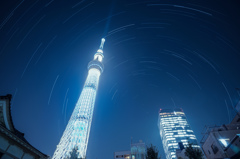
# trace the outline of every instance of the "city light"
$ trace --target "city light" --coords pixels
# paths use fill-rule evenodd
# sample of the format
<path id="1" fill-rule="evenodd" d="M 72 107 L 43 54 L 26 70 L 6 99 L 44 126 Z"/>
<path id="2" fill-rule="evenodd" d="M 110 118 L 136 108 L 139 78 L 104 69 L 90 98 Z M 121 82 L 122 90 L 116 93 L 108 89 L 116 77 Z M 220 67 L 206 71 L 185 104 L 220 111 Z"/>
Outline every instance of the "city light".
<path id="1" fill-rule="evenodd" d="M 193 147 L 198 147 L 196 138 L 187 121 L 186 117 L 184 113 L 181 109 L 173 109 L 175 110 L 167 109 L 160 109 L 159 116 L 159 121 L 158 125 L 160 130 L 160 135 L 162 140 L 163 146 L 166 156 L 167 159 L 175 159 L 176 157 L 176 149 L 180 149 L 179 145 L 180 141 L 184 146 L 185 148 L 189 143 L 193 143 Z"/>
<path id="2" fill-rule="evenodd" d="M 225 146 L 223 147 L 227 147 L 229 143 L 229 139 L 219 139 L 219 141 Z"/>
<path id="3" fill-rule="evenodd" d="M 91 61 L 88 66 L 89 72 L 88 70 L 88 75 L 86 80 L 82 91 L 69 121 L 60 141 L 55 152 L 54 151 L 53 159 L 61 159 L 70 158 L 71 156 L 71 152 L 75 149 L 77 150 L 77 154 L 78 158 L 85 158 L 87 149 L 88 142 L 90 131 L 93 113 L 95 100 L 98 87 L 99 79 L 100 75 L 103 70 L 103 66 L 101 62 L 102 62 L 103 56 L 97 52 L 94 57 L 94 60 Z M 102 52 L 103 45 L 105 40 L 102 40 L 100 47 Z"/>

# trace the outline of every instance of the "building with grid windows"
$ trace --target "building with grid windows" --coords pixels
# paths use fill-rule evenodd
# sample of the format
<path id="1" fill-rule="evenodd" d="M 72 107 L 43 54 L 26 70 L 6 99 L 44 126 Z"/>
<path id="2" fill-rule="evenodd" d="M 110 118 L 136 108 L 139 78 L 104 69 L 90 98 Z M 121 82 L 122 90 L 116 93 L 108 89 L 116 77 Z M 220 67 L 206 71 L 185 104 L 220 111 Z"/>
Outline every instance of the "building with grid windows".
<path id="1" fill-rule="evenodd" d="M 187 143 L 192 143 L 193 145 L 191 146 L 198 148 L 200 148 L 197 142 L 197 140 L 193 132 L 193 131 L 187 121 L 185 114 L 182 109 L 178 108 L 174 109 L 160 109 L 159 114 L 159 119 L 158 124 L 163 145 L 163 146 L 165 153 L 167 159 L 176 159 L 176 150 L 179 149 L 183 149 L 189 144 Z"/>

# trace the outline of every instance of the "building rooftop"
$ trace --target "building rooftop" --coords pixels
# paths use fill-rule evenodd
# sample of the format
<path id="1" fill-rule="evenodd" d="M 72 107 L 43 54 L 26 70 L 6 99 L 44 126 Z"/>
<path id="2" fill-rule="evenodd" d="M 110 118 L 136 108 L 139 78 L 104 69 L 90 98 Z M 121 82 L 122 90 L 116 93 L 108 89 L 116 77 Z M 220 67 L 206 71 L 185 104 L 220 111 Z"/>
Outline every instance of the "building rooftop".
<path id="1" fill-rule="evenodd" d="M 12 140 L 13 140 L 31 151 L 45 158 L 47 158 L 49 157 L 45 154 L 44 154 L 35 148 L 25 139 L 24 134 L 15 128 L 12 120 L 11 111 L 11 103 L 12 95 L 10 94 L 5 95 L 7 96 L 0 96 L 0 135 L 2 135 L 7 137 Z"/>

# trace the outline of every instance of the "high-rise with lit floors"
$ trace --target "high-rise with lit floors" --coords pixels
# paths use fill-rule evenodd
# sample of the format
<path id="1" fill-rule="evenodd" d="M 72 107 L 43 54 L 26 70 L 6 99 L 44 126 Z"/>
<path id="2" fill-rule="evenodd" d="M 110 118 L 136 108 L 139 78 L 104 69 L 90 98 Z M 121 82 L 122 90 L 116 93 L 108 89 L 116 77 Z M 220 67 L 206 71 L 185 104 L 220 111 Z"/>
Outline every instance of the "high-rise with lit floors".
<path id="1" fill-rule="evenodd" d="M 189 142 L 190 143 L 193 143 L 192 147 L 194 147 L 199 148 L 196 137 L 195 136 L 187 121 L 186 117 L 182 109 L 178 108 L 174 109 L 160 109 L 159 114 L 159 120 L 158 124 L 163 145 L 164 151 L 165 151 L 166 159 L 176 159 L 176 150 L 187 146 Z"/>
<path id="2" fill-rule="evenodd" d="M 86 158 L 86 153 L 92 120 L 95 100 L 98 87 L 99 79 L 100 76 L 103 71 L 103 66 L 102 62 L 103 58 L 103 48 L 105 40 L 106 39 L 102 39 L 100 47 L 95 54 L 93 60 L 89 62 L 88 67 L 88 75 L 86 80 L 82 91 L 75 107 L 66 128 L 54 153 L 53 159 L 62 159 L 71 158 L 71 154 L 75 156 L 75 155 L 79 158 Z"/>

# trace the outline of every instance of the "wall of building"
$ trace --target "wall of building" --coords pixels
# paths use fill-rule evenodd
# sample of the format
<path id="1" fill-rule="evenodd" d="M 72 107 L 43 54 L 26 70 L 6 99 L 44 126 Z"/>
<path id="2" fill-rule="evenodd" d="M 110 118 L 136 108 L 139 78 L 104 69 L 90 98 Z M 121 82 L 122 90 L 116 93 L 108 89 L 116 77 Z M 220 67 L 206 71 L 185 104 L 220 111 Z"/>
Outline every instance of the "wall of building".
<path id="1" fill-rule="evenodd" d="M 114 155 L 114 159 L 130 159 L 131 155 L 131 151 L 118 151 L 120 152 L 115 152 Z"/>
<path id="2" fill-rule="evenodd" d="M 0 149 L 1 153 L 3 153 L 2 159 L 6 158 L 7 159 L 7 158 L 12 159 L 18 158 L 25 159 L 33 159 L 36 158 L 32 155 L 25 152 L 27 151 L 25 150 L 19 146 L 9 142 L 10 141 L 2 136 L 0 136 Z"/>
<path id="3" fill-rule="evenodd" d="M 189 158 L 185 156 L 185 149 L 181 150 L 179 149 L 177 150 L 176 151 L 176 158 L 179 159 L 189 159 Z"/>
<path id="4" fill-rule="evenodd" d="M 240 155 L 239 152 L 240 154 L 240 139 L 238 135 L 236 136 L 235 137 L 231 143 L 226 149 L 226 151 L 227 155 L 232 157 L 233 156 L 237 154 L 238 154 L 238 159 Z"/>
<path id="5" fill-rule="evenodd" d="M 165 153 L 167 159 L 175 159 L 176 157 L 176 150 L 180 148 L 178 144 L 180 141 L 185 147 L 190 143 L 192 143 L 194 148 L 196 147 L 200 147 L 198 144 L 196 137 L 193 131 L 187 121 L 185 114 L 182 109 L 177 108 L 175 109 L 160 109 L 158 126 L 159 126 L 160 135 Z"/>
<path id="6" fill-rule="evenodd" d="M 236 151 L 234 152 L 230 150 L 229 149 L 229 153 L 225 151 L 223 150 L 225 150 L 227 146 L 226 146 L 219 140 L 222 139 L 228 139 L 229 143 L 228 144 L 231 142 L 236 135 L 236 134 L 240 134 L 240 129 L 238 129 L 238 125 L 234 124 L 235 125 L 229 125 L 220 127 L 215 129 L 211 131 L 206 140 L 202 146 L 204 152 L 207 158 L 225 158 L 233 156 L 234 153 L 236 153 Z M 240 146 L 240 144 L 236 143 L 238 144 L 234 146 Z"/>
<path id="7" fill-rule="evenodd" d="M 138 143 L 131 144 L 131 158 L 134 159 L 146 159 L 146 147 L 145 143 L 140 142 Z"/>
<path id="8" fill-rule="evenodd" d="M 211 133 L 208 137 L 203 146 L 202 147 L 205 154 L 207 158 L 224 158 L 226 157 L 222 148 L 220 144 L 219 145 L 219 141 L 215 138 L 215 134 Z"/>
<path id="9" fill-rule="evenodd" d="M 15 129 L 13 124 L 12 122 L 10 105 L 11 101 L 12 95 L 9 94 L 5 96 L 0 96 L 0 158 L 3 159 L 32 159 L 49 158 L 48 156 L 42 153 L 33 147 L 28 143 L 24 137 L 24 134 Z"/>

